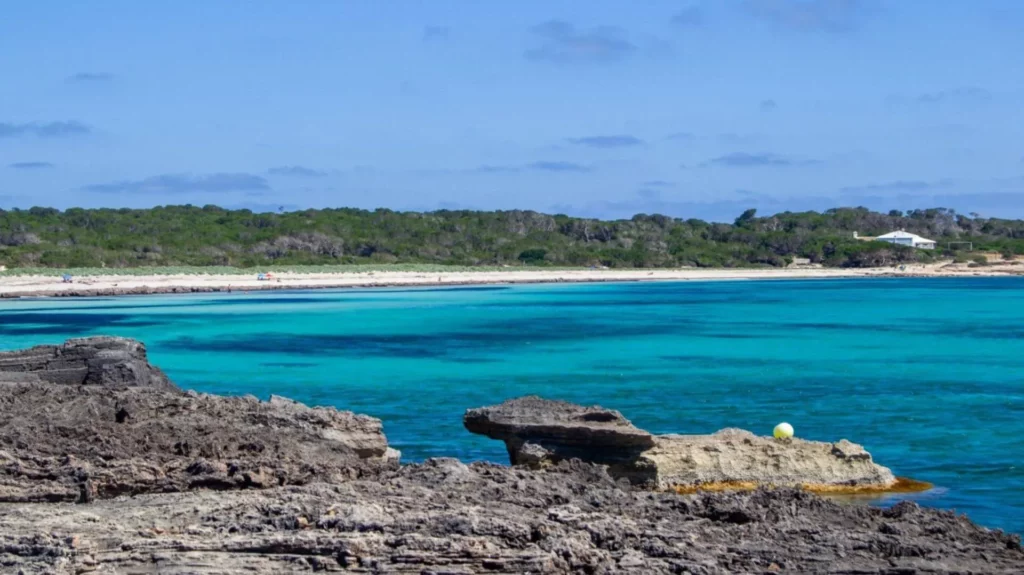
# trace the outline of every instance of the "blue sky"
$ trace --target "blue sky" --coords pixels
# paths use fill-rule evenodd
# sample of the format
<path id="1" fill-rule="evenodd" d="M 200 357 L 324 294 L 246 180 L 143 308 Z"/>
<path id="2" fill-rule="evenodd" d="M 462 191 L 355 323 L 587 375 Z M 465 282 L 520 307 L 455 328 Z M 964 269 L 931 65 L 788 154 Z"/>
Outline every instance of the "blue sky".
<path id="1" fill-rule="evenodd" d="M 602 217 L 625 217 L 641 212 L 729 221 L 748 206 L 767 212 L 861 205 L 883 210 L 942 206 L 989 216 L 1024 218 L 1024 1 L 911 0 L 529 1 L 151 1 L 35 2 L 0 2 L 0 207 L 136 207 L 190 203 L 266 209 L 311 207 L 527 209 Z"/>

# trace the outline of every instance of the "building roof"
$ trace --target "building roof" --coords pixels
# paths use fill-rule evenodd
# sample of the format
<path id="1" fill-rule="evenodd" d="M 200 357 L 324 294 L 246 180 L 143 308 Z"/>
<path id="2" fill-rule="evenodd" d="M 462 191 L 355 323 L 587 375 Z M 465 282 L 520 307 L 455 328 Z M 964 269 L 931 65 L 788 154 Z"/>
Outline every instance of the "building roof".
<path id="1" fill-rule="evenodd" d="M 879 240 L 894 239 L 909 239 L 916 243 L 926 242 L 927 243 L 935 243 L 935 241 L 901 230 L 879 236 L 875 239 Z"/>

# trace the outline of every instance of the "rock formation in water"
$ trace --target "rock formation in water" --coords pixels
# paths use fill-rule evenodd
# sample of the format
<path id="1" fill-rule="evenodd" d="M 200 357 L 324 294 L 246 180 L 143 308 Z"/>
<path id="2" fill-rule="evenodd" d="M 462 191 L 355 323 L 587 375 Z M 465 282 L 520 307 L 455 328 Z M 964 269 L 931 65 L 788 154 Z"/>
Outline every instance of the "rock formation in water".
<path id="1" fill-rule="evenodd" d="M 498 405 L 468 410 L 463 418 L 467 430 L 506 442 L 511 464 L 540 468 L 573 458 L 606 465 L 612 475 L 646 487 L 686 489 L 702 486 L 709 488 L 775 486 L 804 487 L 816 490 L 884 490 L 896 485 L 896 479 L 889 469 L 874 463 L 869 453 L 860 446 L 845 440 L 829 443 L 793 439 L 785 440 L 763 437 L 738 429 L 727 429 L 711 435 L 653 435 L 636 427 L 617 411 L 525 396 Z"/>
<path id="2" fill-rule="evenodd" d="M 689 489 L 699 487 L 748 488 L 758 486 L 778 486 L 801 487 L 816 491 L 884 491 L 895 486 L 898 482 L 889 469 L 873 462 L 871 455 L 861 446 L 844 439 L 833 443 L 797 439 L 781 440 L 756 435 L 748 431 L 737 429 L 726 429 L 710 435 L 662 435 L 656 437 L 655 447 L 641 454 L 637 465 L 655 470 L 654 484 L 663 488 Z"/>
<path id="3" fill-rule="evenodd" d="M 540 467 L 563 460 L 576 459 L 610 465 L 630 464 L 642 453 L 655 446 L 654 437 L 649 433 L 634 426 L 618 412 L 597 407 L 584 407 L 566 402 L 547 400 L 534 396 L 509 400 L 499 405 L 467 410 L 463 425 L 471 432 L 485 435 L 505 442 L 512 465 Z"/>
<path id="4" fill-rule="evenodd" d="M 661 440 L 631 426 L 616 412 L 529 399 L 467 416 L 467 424 L 510 439 L 520 462 L 543 462 L 543 470 L 440 459 L 397 467 L 376 419 L 275 398 L 269 401 L 199 395 L 122 376 L 93 385 L 28 369 L 35 377 L 10 376 L 0 386 L 0 572 L 29 574 L 132 573 L 191 574 L 329 572 L 420 574 L 614 574 L 849 573 L 1024 573 L 1024 557 L 1019 538 L 979 527 L 964 517 L 903 502 L 890 509 L 840 504 L 803 491 L 786 489 L 684 495 L 641 489 L 608 474 L 629 452 L 655 453 Z M 122 360 L 136 362 L 135 374 L 151 373 L 142 346 L 122 340 L 118 345 L 134 351 Z M 101 347 L 111 340 L 78 340 L 74 346 Z M 582 462 L 579 457 L 610 458 L 610 465 Z M 861 458 L 860 452 L 843 443 L 847 458 Z M 749 436 L 718 438 L 743 444 Z"/>
<path id="5" fill-rule="evenodd" d="M 149 364 L 144 345 L 138 341 L 115 337 L 92 337 L 81 339 L 72 339 L 60 345 L 45 345 L 12 352 L 0 352 L 0 382 L 46 382 L 69 385 L 135 386 L 169 390 L 177 389 L 159 369 Z"/>
<path id="6" fill-rule="evenodd" d="M 370 467 L 397 459 L 397 452 L 389 451 L 380 420 L 330 408 L 313 408 L 276 396 L 265 402 L 253 397 L 227 397 L 184 392 L 170 383 L 161 371 L 148 363 L 144 346 L 135 341 L 118 338 L 87 338 L 56 346 L 43 346 L 20 352 L 0 353 L 0 472 L 0 501 L 85 501 L 122 495 L 204 488 L 221 489 L 302 484 L 357 476 Z"/>

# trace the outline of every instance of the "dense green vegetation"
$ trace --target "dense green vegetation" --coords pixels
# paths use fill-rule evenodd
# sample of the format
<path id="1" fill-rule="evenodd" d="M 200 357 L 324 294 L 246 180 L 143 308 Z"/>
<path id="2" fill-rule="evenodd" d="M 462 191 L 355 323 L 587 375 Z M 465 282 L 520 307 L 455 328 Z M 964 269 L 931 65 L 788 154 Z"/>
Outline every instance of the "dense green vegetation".
<path id="1" fill-rule="evenodd" d="M 0 210 L 0 264 L 11 268 L 46 267 L 132 268 L 158 266 L 222 266 L 245 267 L 413 263 L 473 266 L 493 265 L 648 267 L 716 267 L 783 266 L 800 257 L 829 266 L 853 267 L 894 265 L 948 256 L 947 242 L 971 241 L 975 250 L 997 251 L 1008 257 L 1024 253 L 1024 221 L 969 217 L 942 208 L 883 214 L 860 208 L 841 208 L 824 212 L 784 213 L 761 218 L 750 209 L 730 224 L 639 214 L 628 220 L 604 221 L 524 211 L 442 211 L 423 213 L 345 209 L 308 210 L 286 213 L 259 213 L 215 207 L 169 206 L 150 209 L 57 209 Z M 932 252 L 854 239 L 854 231 L 863 236 L 878 235 L 900 228 L 938 241 L 941 249 Z"/>

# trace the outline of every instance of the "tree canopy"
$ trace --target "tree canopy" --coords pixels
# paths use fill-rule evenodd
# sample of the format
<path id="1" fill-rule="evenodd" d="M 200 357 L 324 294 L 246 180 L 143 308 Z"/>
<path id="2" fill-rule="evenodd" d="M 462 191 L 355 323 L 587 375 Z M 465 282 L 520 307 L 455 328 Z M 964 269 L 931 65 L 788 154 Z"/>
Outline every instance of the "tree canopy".
<path id="1" fill-rule="evenodd" d="M 186 205 L 138 209 L 58 209 L 38 207 L 0 211 L 0 264 L 10 267 L 132 267 L 186 265 L 246 266 L 371 263 L 421 263 L 471 265 L 535 265 L 633 267 L 717 267 L 782 266 L 799 257 L 829 266 L 858 267 L 928 261 L 945 251 L 928 252 L 884 243 L 858 240 L 853 235 L 874 236 L 901 228 L 935 240 L 943 247 L 950 241 L 971 241 L 976 249 L 995 251 L 1008 255 L 1024 254 L 1024 221 L 967 216 L 941 208 L 882 214 L 863 208 L 839 208 L 822 212 L 783 213 L 759 218 L 754 210 L 746 210 L 732 225 L 641 213 L 628 220 L 607 221 L 525 211 L 438 211 L 425 213 L 341 208 L 274 213 Z"/>

